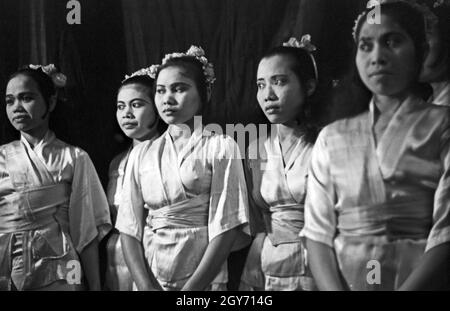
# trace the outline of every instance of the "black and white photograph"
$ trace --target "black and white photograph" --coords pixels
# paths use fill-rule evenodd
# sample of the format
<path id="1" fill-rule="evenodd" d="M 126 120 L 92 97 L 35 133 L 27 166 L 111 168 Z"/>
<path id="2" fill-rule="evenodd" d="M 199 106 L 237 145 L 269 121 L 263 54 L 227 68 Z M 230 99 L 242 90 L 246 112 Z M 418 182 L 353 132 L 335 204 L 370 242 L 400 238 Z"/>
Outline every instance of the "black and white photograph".
<path id="1" fill-rule="evenodd" d="M 299 291 L 450 291 L 450 0 L 0 0 L 0 80 L 3 102 L 0 112 L 0 291 L 83 291 L 110 292 L 159 291 L 184 292 L 173 297 L 154 292 L 150 296 L 179 310 L 200 309 L 274 309 Z"/>

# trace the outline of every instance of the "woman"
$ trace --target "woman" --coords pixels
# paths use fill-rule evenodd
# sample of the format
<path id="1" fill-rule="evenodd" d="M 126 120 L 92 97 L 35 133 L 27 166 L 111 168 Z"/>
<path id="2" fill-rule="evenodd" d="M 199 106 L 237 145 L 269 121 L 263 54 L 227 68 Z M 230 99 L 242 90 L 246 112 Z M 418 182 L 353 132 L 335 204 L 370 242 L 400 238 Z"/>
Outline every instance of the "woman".
<path id="1" fill-rule="evenodd" d="M 117 109 L 116 113 L 117 121 L 121 129 L 126 136 L 133 140 L 129 148 L 115 157 L 111 162 L 109 172 L 109 180 L 107 194 L 113 224 L 115 223 L 119 204 L 122 197 L 122 192 L 123 180 L 130 153 L 133 147 L 146 140 L 153 140 L 160 136 L 162 128 L 159 121 L 159 117 L 153 100 L 154 96 L 154 81 L 149 75 L 149 68 L 144 68 L 125 78 L 120 85 L 117 96 Z M 118 231 L 116 229 L 107 242 L 107 267 L 105 283 L 106 290 L 132 290 L 133 281 L 127 267 L 124 259 Z"/>
<path id="2" fill-rule="evenodd" d="M 355 63 L 357 68 L 359 85 L 372 95 L 372 99 L 367 99 L 368 108 L 362 113 L 336 122 L 324 128 L 320 134 L 312 152 L 305 212 L 305 226 L 302 233 L 307 239 L 307 245 L 312 272 L 319 289 L 324 290 L 400 290 L 439 289 L 445 287 L 450 251 L 450 196 L 449 189 L 450 141 L 449 112 L 447 108 L 427 104 L 420 95 L 419 75 L 424 59 L 425 36 L 423 19 L 419 11 L 404 2 L 380 4 L 381 19 L 379 24 L 368 24 L 367 15 L 371 9 L 364 11 L 357 20 L 354 36 L 357 47 Z"/>
<path id="3" fill-rule="evenodd" d="M 425 1 L 429 6 L 426 11 L 425 16 L 427 23 L 427 39 L 429 47 L 429 51 L 424 63 L 420 79 L 423 82 L 429 83 L 433 89 L 433 95 L 430 97 L 429 102 L 437 105 L 450 106 L 450 1 L 444 1 Z"/>
<path id="4" fill-rule="evenodd" d="M 261 213 L 264 224 L 261 232 L 257 234 L 250 249 L 241 282 L 241 290 L 311 290 L 314 286 L 312 278 L 307 275 L 307 268 L 305 264 L 305 250 L 299 236 L 304 220 L 303 214 L 307 175 L 312 147 L 317 135 L 317 119 L 313 119 L 311 112 L 316 111 L 318 106 L 315 96 L 318 80 L 317 68 L 312 52 L 315 48 L 310 42 L 309 35 L 305 35 L 299 43 L 294 37 L 283 46 L 272 49 L 260 59 L 257 74 L 257 99 L 268 120 L 272 123 L 271 135 L 260 139 L 251 143 L 247 153 L 248 183 L 257 212 Z"/>
<path id="5" fill-rule="evenodd" d="M 91 290 L 100 290 L 98 243 L 107 234 L 111 226 L 106 197 L 94 167 L 87 153 L 81 149 L 67 144 L 59 140 L 49 128 L 49 119 L 57 101 L 57 94 L 55 85 L 61 87 L 65 85 L 65 76 L 57 72 L 53 65 L 43 66 L 29 66 L 16 72 L 9 78 L 6 89 L 6 110 L 9 121 L 21 135 L 21 139 L 0 147 L 0 290 L 76 290 L 85 287 Z"/>
<path id="6" fill-rule="evenodd" d="M 202 130 L 202 126 L 194 123 L 194 116 L 198 116 L 209 99 L 209 94 L 214 78 L 213 66 L 205 59 L 203 49 L 192 47 L 187 53 L 175 53 L 166 56 L 156 72 L 156 88 L 155 103 L 162 120 L 169 125 L 167 131 L 155 141 L 142 143 L 132 151 L 126 173 L 124 185 L 124 200 L 120 206 L 116 226 L 121 233 L 121 239 L 126 261 L 138 289 L 143 290 L 161 289 L 166 290 L 185 290 L 226 289 L 227 276 L 226 261 L 230 251 L 241 248 L 248 242 L 247 215 L 247 196 L 242 167 L 234 141 L 230 138 Z"/>

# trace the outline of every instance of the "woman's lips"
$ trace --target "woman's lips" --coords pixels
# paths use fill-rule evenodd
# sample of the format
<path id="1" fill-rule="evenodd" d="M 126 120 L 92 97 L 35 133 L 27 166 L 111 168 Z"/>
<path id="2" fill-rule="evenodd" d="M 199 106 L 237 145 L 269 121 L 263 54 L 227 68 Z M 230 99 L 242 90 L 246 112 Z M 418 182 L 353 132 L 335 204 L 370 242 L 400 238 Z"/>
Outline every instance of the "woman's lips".
<path id="1" fill-rule="evenodd" d="M 177 112 L 177 111 L 176 109 L 172 109 L 171 108 L 163 110 L 163 113 L 166 115 L 171 115 Z"/>
<path id="2" fill-rule="evenodd" d="M 280 110 L 280 106 L 276 105 L 269 105 L 265 107 L 265 109 L 266 113 L 270 115 L 271 114 L 275 114 L 279 112 Z"/>
<path id="3" fill-rule="evenodd" d="M 27 115 L 16 115 L 18 116 L 14 116 L 12 120 L 17 123 L 21 123 L 31 118 Z"/>
<path id="4" fill-rule="evenodd" d="M 137 127 L 138 123 L 136 122 L 124 122 L 126 123 L 122 123 L 122 127 L 124 127 L 126 129 L 132 129 L 136 127 Z"/>

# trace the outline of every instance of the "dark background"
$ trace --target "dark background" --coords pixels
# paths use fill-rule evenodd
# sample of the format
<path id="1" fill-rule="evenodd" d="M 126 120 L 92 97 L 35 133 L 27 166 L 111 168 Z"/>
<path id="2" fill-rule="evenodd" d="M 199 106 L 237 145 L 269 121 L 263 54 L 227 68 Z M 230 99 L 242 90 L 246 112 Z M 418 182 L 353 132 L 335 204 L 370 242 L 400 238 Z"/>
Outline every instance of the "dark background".
<path id="1" fill-rule="evenodd" d="M 0 82 L 3 98 L 8 76 L 22 65 L 55 63 L 68 78 L 64 102 L 60 102 L 52 116 L 51 127 L 60 139 L 83 148 L 89 153 L 105 186 L 106 186 L 108 165 L 113 156 L 123 149 L 128 142 L 121 134 L 115 118 L 115 98 L 118 85 L 126 74 L 159 62 L 166 53 L 187 50 L 191 44 L 199 45 L 205 49 L 208 59 L 214 63 L 217 78 L 211 104 L 206 110 L 204 121 L 222 124 L 229 123 L 260 123 L 266 121 L 256 102 L 255 73 L 259 56 L 269 48 L 280 44 L 295 35 L 298 39 L 305 33 L 312 34 L 312 41 L 318 48 L 316 56 L 328 79 L 338 79 L 345 71 L 349 61 L 352 44 L 351 31 L 355 17 L 367 1 L 363 0 L 81 0 L 81 25 L 69 25 L 65 19 L 70 10 L 66 8 L 67 0 L 0 0 Z M 3 99 L 0 111 L 0 145 L 19 137 L 6 118 Z"/>

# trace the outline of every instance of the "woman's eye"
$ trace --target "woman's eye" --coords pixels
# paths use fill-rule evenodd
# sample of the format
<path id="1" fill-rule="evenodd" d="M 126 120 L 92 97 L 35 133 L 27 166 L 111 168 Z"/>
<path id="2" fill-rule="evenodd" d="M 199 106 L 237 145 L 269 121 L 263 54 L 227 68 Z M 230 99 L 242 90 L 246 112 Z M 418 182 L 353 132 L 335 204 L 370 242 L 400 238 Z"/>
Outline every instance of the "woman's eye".
<path id="1" fill-rule="evenodd" d="M 386 40 L 386 45 L 390 47 L 394 47 L 398 46 L 401 42 L 401 39 L 397 37 L 391 37 Z"/>
<path id="2" fill-rule="evenodd" d="M 274 84 L 280 86 L 285 84 L 286 82 L 286 80 L 284 79 L 277 78 L 279 79 L 275 79 Z"/>
<path id="3" fill-rule="evenodd" d="M 176 92 L 180 93 L 185 91 L 186 89 L 187 88 L 183 87 L 179 86 L 181 87 L 177 87 L 175 88 L 175 92 Z"/>
<path id="4" fill-rule="evenodd" d="M 30 96 L 24 96 L 22 100 L 24 101 L 22 102 L 29 102 L 33 100 L 34 99 Z"/>
<path id="5" fill-rule="evenodd" d="M 143 104 L 139 102 L 136 102 L 132 104 L 132 107 L 135 108 L 139 108 L 143 106 Z"/>
<path id="6" fill-rule="evenodd" d="M 117 109 L 120 110 L 121 110 L 125 109 L 125 105 L 121 104 L 119 104 L 118 106 L 117 104 Z"/>
<path id="7" fill-rule="evenodd" d="M 13 105 L 14 103 L 14 99 L 10 98 L 8 98 L 6 99 L 5 100 L 6 105 L 10 106 L 8 105 Z"/>
<path id="8" fill-rule="evenodd" d="M 159 94 L 164 94 L 165 92 L 165 90 L 163 89 L 156 89 L 156 93 Z"/>
<path id="9" fill-rule="evenodd" d="M 257 87 L 260 91 L 261 90 L 265 87 L 264 83 L 257 83 Z"/>
<path id="10" fill-rule="evenodd" d="M 362 42 L 361 42 L 358 47 L 359 50 L 366 52 L 370 50 L 370 45 L 368 43 Z"/>

